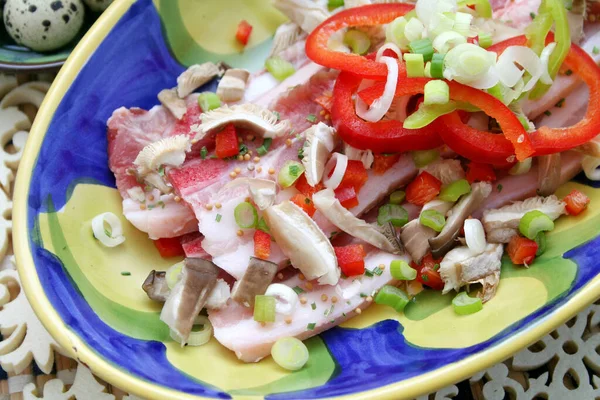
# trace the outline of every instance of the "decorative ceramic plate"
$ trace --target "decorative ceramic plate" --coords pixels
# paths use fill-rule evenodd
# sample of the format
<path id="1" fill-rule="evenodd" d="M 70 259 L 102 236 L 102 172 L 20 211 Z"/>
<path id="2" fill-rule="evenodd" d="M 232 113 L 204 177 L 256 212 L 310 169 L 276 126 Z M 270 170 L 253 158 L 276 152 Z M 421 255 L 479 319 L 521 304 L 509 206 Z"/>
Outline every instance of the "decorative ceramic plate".
<path id="1" fill-rule="evenodd" d="M 560 188 L 559 197 L 576 187 L 593 199 L 588 210 L 579 217 L 561 218 L 548 238 L 548 249 L 529 269 L 514 267 L 505 257 L 498 294 L 479 313 L 457 317 L 451 307 L 451 297 L 432 291 L 423 291 L 402 315 L 376 305 L 352 320 L 307 341 L 311 361 L 299 372 L 284 372 L 269 358 L 255 364 L 244 364 L 214 340 L 203 346 L 182 348 L 170 340 L 167 328 L 159 319 L 160 305 L 150 301 L 139 286 L 151 269 L 162 269 L 173 262 L 161 259 L 150 240 L 121 217 L 127 239 L 123 246 L 107 248 L 96 245 L 89 226 L 92 217 L 107 210 L 121 216 L 121 200 L 107 164 L 106 120 L 119 106 L 149 108 L 157 103 L 156 95 L 162 88 L 173 87 L 184 66 L 208 60 L 223 60 L 232 65 L 252 69 L 260 67 L 269 49 L 270 37 L 283 18 L 263 0 L 232 0 L 208 1 L 186 0 L 118 0 L 105 12 L 73 52 L 51 88 L 34 125 L 19 172 L 14 213 L 16 256 L 26 295 L 47 329 L 68 352 L 105 380 L 147 398 L 160 399 L 222 398 L 252 396 L 272 399 L 347 396 L 355 398 L 409 398 L 438 389 L 512 355 L 563 322 L 600 296 L 600 278 L 597 262 L 600 252 L 600 191 L 581 178 Z M 250 44 L 243 52 L 225 32 L 232 32 L 242 16 L 255 27 Z"/>

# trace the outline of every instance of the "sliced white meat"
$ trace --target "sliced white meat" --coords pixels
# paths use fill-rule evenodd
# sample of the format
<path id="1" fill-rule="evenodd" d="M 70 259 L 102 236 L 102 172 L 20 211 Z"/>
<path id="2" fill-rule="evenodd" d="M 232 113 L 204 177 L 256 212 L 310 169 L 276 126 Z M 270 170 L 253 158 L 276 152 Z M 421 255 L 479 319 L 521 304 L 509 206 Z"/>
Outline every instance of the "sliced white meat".
<path id="1" fill-rule="evenodd" d="M 305 340 L 341 323 L 355 315 L 357 309 L 363 310 L 372 304 L 372 298 L 381 287 L 393 281 L 388 268 L 385 268 L 381 275 L 342 278 L 338 286 L 321 286 L 313 283 L 313 289 L 300 294 L 301 302 L 289 317 L 292 323 L 285 323 L 286 316 L 278 315 L 275 322 L 262 325 L 253 319 L 252 311 L 233 302 L 218 311 L 209 311 L 209 318 L 213 326 L 215 338 L 223 345 L 234 352 L 239 359 L 245 362 L 256 362 L 269 355 L 273 344 L 280 338 L 294 336 L 301 340 Z M 370 250 L 365 258 L 366 268 L 373 269 L 380 264 L 388 266 L 392 260 L 401 259 L 409 261 L 408 257 L 402 257 L 376 250 Z M 306 281 L 301 281 L 297 275 L 281 283 L 293 288 L 297 286 L 306 289 Z M 310 306 L 315 303 L 315 310 Z M 335 296 L 336 302 L 331 301 Z M 327 300 L 323 301 L 326 295 Z"/>

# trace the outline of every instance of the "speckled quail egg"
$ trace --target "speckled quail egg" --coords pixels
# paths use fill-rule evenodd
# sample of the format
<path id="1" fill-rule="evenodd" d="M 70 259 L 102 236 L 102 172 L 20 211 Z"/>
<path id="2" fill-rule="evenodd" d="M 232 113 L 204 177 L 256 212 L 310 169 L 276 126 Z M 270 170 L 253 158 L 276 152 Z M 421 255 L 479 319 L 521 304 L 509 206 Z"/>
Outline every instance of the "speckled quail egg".
<path id="1" fill-rule="evenodd" d="M 93 11 L 100 12 L 105 10 L 113 1 L 114 0 L 84 0 L 84 1 L 89 8 Z"/>
<path id="2" fill-rule="evenodd" d="M 37 51 L 49 51 L 62 47 L 75 37 L 83 24 L 84 16 L 84 7 L 81 0 L 6 0 L 3 17 L 6 29 L 12 38 L 18 43 Z"/>

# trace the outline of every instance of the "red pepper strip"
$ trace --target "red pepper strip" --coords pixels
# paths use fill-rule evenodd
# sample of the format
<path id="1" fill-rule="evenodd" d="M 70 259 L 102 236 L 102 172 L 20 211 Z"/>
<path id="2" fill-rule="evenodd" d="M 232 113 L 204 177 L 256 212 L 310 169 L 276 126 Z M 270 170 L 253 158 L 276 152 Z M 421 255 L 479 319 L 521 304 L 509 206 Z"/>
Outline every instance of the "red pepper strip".
<path id="1" fill-rule="evenodd" d="M 333 106 L 331 116 L 333 124 L 341 138 L 350 145 L 359 149 L 370 149 L 376 153 L 404 152 L 414 150 L 426 150 L 440 146 L 442 142 L 436 132 L 435 123 L 420 129 L 405 129 L 402 122 L 391 120 L 372 123 L 364 121 L 356 115 L 354 102 L 352 96 L 357 90 L 363 78 L 346 72 L 341 72 L 337 79 L 334 89 Z M 421 78 L 422 85 L 400 85 L 401 95 L 410 95 L 423 92 L 424 83 L 428 81 Z"/>
<path id="2" fill-rule="evenodd" d="M 566 66 L 576 74 L 588 85 L 590 96 L 587 110 L 583 119 L 571 127 L 559 128 L 553 128 L 542 126 L 530 134 L 531 141 L 535 149 L 535 155 L 545 155 L 565 151 L 586 143 L 598 135 L 600 131 L 600 69 L 589 55 L 577 45 L 572 44 L 569 52 L 564 62 Z M 509 46 L 527 45 L 527 40 L 526 36 L 519 36 L 496 44 L 487 49 L 490 51 L 494 51 L 500 54 Z M 546 40 L 548 42 L 553 40 L 553 35 L 549 34 Z"/>
<path id="3" fill-rule="evenodd" d="M 154 244 L 161 256 L 161 257 L 166 258 L 172 257 L 181 256 L 185 255 L 183 248 L 180 241 L 180 237 L 175 237 L 173 238 L 162 238 L 154 240 Z"/>
<path id="4" fill-rule="evenodd" d="M 519 120 L 512 111 L 496 98 L 478 89 L 451 81 L 447 82 L 450 89 L 450 99 L 470 103 L 498 121 L 503 130 L 503 136 L 472 128 L 462 122 L 460 118 L 450 114 L 441 117 L 439 133 L 446 144 L 453 150 L 462 156 L 473 160 L 495 164 L 506 164 L 515 151 L 518 160 L 522 160 L 531 156 L 534 151 L 531 141 Z M 424 93 L 424 85 L 431 79 L 417 78 L 404 78 L 399 78 L 395 95 L 399 96 L 407 94 Z M 359 92 L 358 96 L 369 105 L 382 95 L 384 90 L 384 83 L 376 83 L 376 84 Z M 412 93 L 405 93 L 408 89 L 412 88 Z M 443 126 L 447 124 L 447 130 Z"/>
<path id="5" fill-rule="evenodd" d="M 264 232 L 260 230 L 256 230 L 254 234 L 254 253 L 255 257 L 265 260 L 269 258 L 270 254 L 270 250 L 271 238 L 269 234 Z"/>
<path id="6" fill-rule="evenodd" d="M 334 249 L 340 269 L 347 276 L 363 275 L 365 271 L 365 264 L 364 259 L 366 254 L 362 245 L 358 245 L 350 245 L 339 247 L 334 247 Z"/>
<path id="7" fill-rule="evenodd" d="M 326 20 L 313 30 L 306 40 L 305 50 L 308 57 L 317 64 L 343 71 L 348 71 L 366 78 L 382 80 L 387 76 L 387 67 L 383 64 L 356 54 L 346 53 L 330 50 L 328 46 L 328 40 L 333 34 L 343 28 L 368 25 L 380 25 L 388 23 L 414 9 L 413 5 L 397 3 L 395 4 L 376 4 L 348 9 L 337 13 Z"/>

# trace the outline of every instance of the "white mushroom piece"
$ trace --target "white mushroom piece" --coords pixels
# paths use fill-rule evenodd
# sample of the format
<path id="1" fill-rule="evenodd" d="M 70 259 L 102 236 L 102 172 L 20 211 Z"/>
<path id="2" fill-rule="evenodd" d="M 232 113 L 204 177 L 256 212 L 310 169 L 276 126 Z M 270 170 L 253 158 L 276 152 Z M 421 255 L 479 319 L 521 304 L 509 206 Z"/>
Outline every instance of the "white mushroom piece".
<path id="1" fill-rule="evenodd" d="M 192 65 L 177 78 L 177 93 L 180 98 L 184 98 L 203 85 L 215 77 L 220 76 L 223 72 L 224 69 L 212 62 L 206 62 L 202 64 Z"/>
<path id="2" fill-rule="evenodd" d="M 299 25 L 293 22 L 289 22 L 279 26 L 275 32 L 273 39 L 272 45 L 269 56 L 270 57 L 278 55 L 279 53 L 298 41 L 303 36 L 303 32 Z"/>
<path id="3" fill-rule="evenodd" d="M 275 0 L 272 5 L 284 14 L 293 22 L 302 28 L 305 32 L 310 33 L 320 24 L 327 19 L 330 15 L 326 7 L 327 2 L 308 0 Z"/>
<path id="4" fill-rule="evenodd" d="M 561 183 L 561 157 L 560 152 L 548 155 L 540 156 L 537 158 L 538 162 L 538 194 L 544 196 L 548 196 L 556 192 Z"/>
<path id="5" fill-rule="evenodd" d="M 393 237 L 390 233 L 389 230 L 385 231 L 376 226 L 354 216 L 351 212 L 344 208 L 336 197 L 334 191 L 329 188 L 318 192 L 313 195 L 313 202 L 316 208 L 333 224 L 343 231 L 372 245 L 385 251 L 395 254 L 401 254 L 403 250 L 399 241 L 395 235 L 395 229 Z"/>
<path id="6" fill-rule="evenodd" d="M 277 185 L 275 181 L 271 180 L 256 178 L 247 178 L 243 177 L 241 178 L 237 178 L 225 185 L 220 191 L 220 193 L 228 189 L 244 185 L 248 185 L 249 192 L 252 200 L 260 210 L 264 210 L 272 205 L 275 201 L 277 193 Z"/>
<path id="7" fill-rule="evenodd" d="M 250 261 L 247 269 L 242 278 L 235 283 L 231 297 L 235 301 L 247 307 L 254 307 L 255 296 L 260 295 L 264 295 L 267 289 L 272 282 L 278 270 L 278 265 L 272 262 L 253 257 L 250 257 Z"/>
<path id="8" fill-rule="evenodd" d="M 518 228 L 520 220 L 527 212 L 535 210 L 541 211 L 553 220 L 566 213 L 565 208 L 565 203 L 557 198 L 554 194 L 548 197 L 543 197 L 537 196 L 502 207 L 498 209 L 486 210 L 483 214 L 482 221 L 486 234 L 487 241 L 491 243 L 508 243 L 512 237 L 518 234 Z"/>
<path id="9" fill-rule="evenodd" d="M 487 302 L 495 295 L 500 278 L 501 260 L 503 252 L 503 244 L 488 244 L 484 252 L 480 254 L 476 254 L 467 247 L 457 247 L 447 253 L 441 262 L 439 272 L 441 277 L 445 284 L 442 294 L 445 294 L 452 290 L 458 291 L 462 286 L 471 284 L 480 283 L 483 287 L 482 291 L 477 294 L 483 302 Z"/>
<path id="10" fill-rule="evenodd" d="M 194 143 L 203 138 L 210 133 L 220 129 L 228 124 L 232 123 L 239 128 L 249 129 L 261 135 L 266 138 L 275 138 L 283 135 L 291 129 L 291 124 L 289 120 L 279 121 L 279 116 L 275 113 L 263 107 L 249 103 L 241 105 L 223 106 L 200 115 L 202 123 L 192 128 L 196 133 L 192 141 Z"/>
<path id="11" fill-rule="evenodd" d="M 374 156 L 371 150 L 360 150 L 355 148 L 344 142 L 344 154 L 351 160 L 361 161 L 365 169 L 370 169 L 374 161 Z"/>
<path id="12" fill-rule="evenodd" d="M 308 280 L 318 279 L 319 284 L 335 285 L 339 281 L 340 273 L 333 247 L 323 232 L 313 220 L 298 206 L 286 200 L 279 204 L 266 209 L 263 214 L 277 244 L 285 255 L 290 259 L 293 266 L 301 271 Z"/>
<path id="13" fill-rule="evenodd" d="M 212 262 L 197 258 L 187 258 L 184 262 L 180 279 L 175 286 L 166 301 L 161 312 L 160 319 L 168 325 L 174 335 L 180 339 L 182 345 L 186 343 L 194 323 L 195 319 L 206 304 L 210 294 L 217 282 L 218 268 Z"/>
<path id="14" fill-rule="evenodd" d="M 178 96 L 175 88 L 171 89 L 164 89 L 158 94 L 158 98 L 160 102 L 176 119 L 181 120 L 187 111 L 187 106 L 185 100 Z"/>
<path id="15" fill-rule="evenodd" d="M 322 179 L 326 163 L 338 140 L 334 128 L 330 127 L 322 122 L 320 122 L 316 125 L 313 125 L 304 132 L 305 141 L 302 162 L 305 168 L 305 176 L 309 185 L 315 187 Z"/>
<path id="16" fill-rule="evenodd" d="M 443 185 L 446 185 L 455 181 L 465 178 L 465 174 L 460 162 L 460 160 L 452 159 L 443 159 L 432 162 L 420 170 L 425 171 L 435 177 L 442 182 Z"/>
<path id="17" fill-rule="evenodd" d="M 217 86 L 216 94 L 223 102 L 234 102 L 242 100 L 246 89 L 246 85 L 250 74 L 248 70 L 233 68 L 228 70 L 227 70 Z"/>

